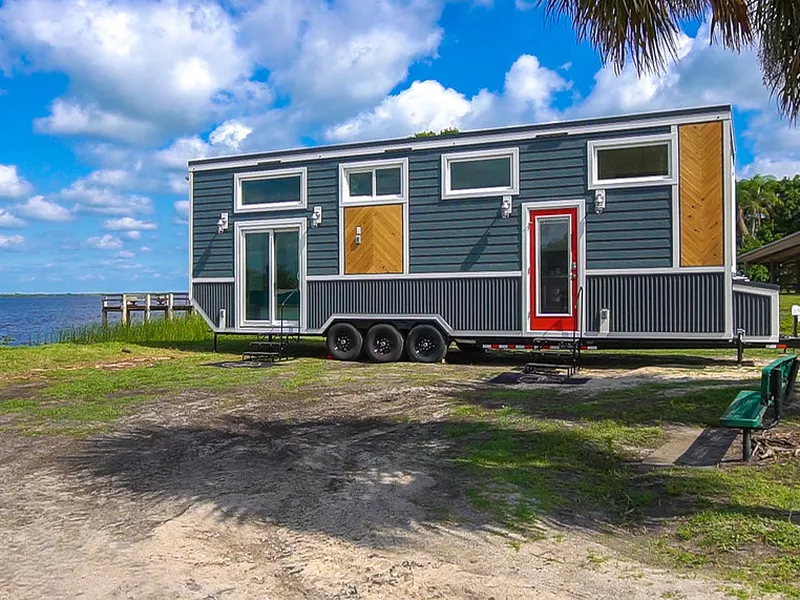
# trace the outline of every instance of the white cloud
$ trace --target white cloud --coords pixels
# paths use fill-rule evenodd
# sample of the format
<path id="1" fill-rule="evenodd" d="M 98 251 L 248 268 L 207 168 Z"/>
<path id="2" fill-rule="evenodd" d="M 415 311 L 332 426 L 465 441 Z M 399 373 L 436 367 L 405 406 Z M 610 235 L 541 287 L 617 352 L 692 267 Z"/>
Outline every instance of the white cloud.
<path id="1" fill-rule="evenodd" d="M 8 236 L 0 235 L 0 248 L 12 248 L 20 246 L 24 244 L 25 240 L 24 236 L 18 235 Z"/>
<path id="2" fill-rule="evenodd" d="M 758 174 L 767 174 L 776 176 L 778 178 L 788 177 L 792 178 L 796 175 L 800 175 L 800 156 L 795 155 L 796 158 L 775 158 L 768 156 L 756 157 L 753 162 L 745 166 L 739 174 L 737 171 L 737 178 L 748 178 Z"/>
<path id="3" fill-rule="evenodd" d="M 124 217 L 120 218 L 103 221 L 102 228 L 111 231 L 130 231 L 153 230 L 157 229 L 157 225 L 155 223 L 142 221 L 131 217 Z"/>
<path id="4" fill-rule="evenodd" d="M 227 120 L 211 132 L 209 136 L 209 141 L 212 146 L 222 146 L 234 150 L 238 149 L 243 141 L 252 133 L 252 129 L 241 123 L 233 120 Z"/>
<path id="5" fill-rule="evenodd" d="M 6 165 L 0 164 L 0 197 L 15 198 L 28 194 L 32 189 L 32 185 L 19 175 L 16 165 Z"/>
<path id="6" fill-rule="evenodd" d="M 552 120 L 557 117 L 556 111 L 551 108 L 555 94 L 570 88 L 571 83 L 562 78 L 557 72 L 543 67 L 536 56 L 528 55 L 522 55 L 514 63 L 505 78 L 505 99 L 515 107 L 514 113 L 523 114 L 530 111 L 533 119 L 537 121 Z"/>
<path id="7" fill-rule="evenodd" d="M 139 240 L 141 237 L 141 232 L 139 231 L 127 231 L 120 234 L 124 237 L 131 240 Z"/>
<path id="8" fill-rule="evenodd" d="M 116 139 L 128 142 L 141 142 L 155 135 L 158 128 L 153 124 L 148 122 L 131 118 L 122 114 L 106 111 L 95 105 L 82 105 L 76 101 L 57 99 L 52 103 L 49 116 L 36 119 L 34 123 L 37 130 L 41 132 L 57 135 L 80 135 L 111 139 Z"/>
<path id="9" fill-rule="evenodd" d="M 185 175 L 177 173 L 168 173 L 168 184 L 170 191 L 176 194 L 187 194 L 189 189 L 188 181 L 186 180 Z"/>
<path id="10" fill-rule="evenodd" d="M 114 255 L 118 258 L 125 259 L 133 258 L 135 255 L 132 251 L 123 250 Z"/>
<path id="11" fill-rule="evenodd" d="M 25 221 L 6 211 L 0 208 L 0 228 L 16 228 L 23 227 L 26 225 Z"/>
<path id="12" fill-rule="evenodd" d="M 462 94 L 451 88 L 445 88 L 437 81 L 414 81 L 410 87 L 396 95 L 388 97 L 374 110 L 362 113 L 354 118 L 328 130 L 326 135 L 329 139 L 338 141 L 371 138 L 400 136 L 424 130 L 439 130 L 460 125 L 462 119 L 473 111 L 473 103 Z"/>
<path id="13" fill-rule="evenodd" d="M 117 250 L 122 248 L 122 241 L 110 234 L 106 234 L 101 237 L 97 236 L 88 238 L 86 242 L 89 247 L 104 250 Z"/>
<path id="14" fill-rule="evenodd" d="M 58 204 L 48 201 L 40 194 L 29 199 L 23 204 L 18 205 L 14 207 L 15 212 L 34 220 L 54 222 L 62 222 L 71 220 L 73 216 L 69 210 Z"/>
<path id="15" fill-rule="evenodd" d="M 140 252 L 150 252 L 151 250 L 150 248 L 146 246 L 143 246 L 139 248 Z"/>
<path id="16" fill-rule="evenodd" d="M 336 3 L 321 2 L 317 0 L 266 0 L 248 13 L 241 25 L 244 39 L 251 44 L 260 63 L 271 70 L 271 81 L 288 88 L 295 102 L 340 117 L 354 109 L 360 109 L 374 104 L 407 76 L 409 66 L 416 61 L 435 55 L 442 37 L 442 31 L 436 24 L 442 7 L 437 3 L 414 0 L 342 0 Z"/>
<path id="17" fill-rule="evenodd" d="M 520 122 L 552 119 L 556 114 L 551 105 L 556 94 L 569 88 L 570 84 L 554 71 L 541 66 L 537 58 L 530 55 L 522 55 L 512 65 L 505 79 L 504 93 L 498 94 L 483 90 L 469 99 L 461 93 L 451 88 L 445 88 L 437 81 L 413 82 L 411 86 L 395 95 L 386 98 L 377 108 L 362 113 L 353 118 L 327 130 L 326 135 L 329 139 L 338 141 L 409 135 L 422 130 L 438 131 L 450 127 L 462 129 Z"/>
<path id="18" fill-rule="evenodd" d="M 239 121 L 226 121 L 211 132 L 208 137 L 208 142 L 197 136 L 178 138 L 166 148 L 159 151 L 156 155 L 157 160 L 163 165 L 167 167 L 185 170 L 189 159 L 206 157 L 239 151 L 241 143 L 254 131 L 249 127 Z"/>
<path id="19" fill-rule="evenodd" d="M 181 200 L 174 203 L 174 208 L 177 215 L 183 218 L 188 218 L 189 212 L 189 201 L 185 200 Z"/>
<path id="20" fill-rule="evenodd" d="M 54 103 L 52 114 L 39 125 L 54 133 L 74 133 L 130 140 L 144 136 L 180 131 L 200 125 L 211 114 L 224 109 L 229 97 L 249 91 L 218 95 L 228 90 L 236 90 L 249 79 L 253 66 L 246 50 L 237 44 L 237 26 L 223 7 L 211 2 L 157 2 L 150 0 L 133 3 L 104 0 L 7 0 L 0 10 L 0 36 L 26 58 L 28 68 L 59 71 L 68 75 L 70 83 L 68 95 Z M 133 125 L 134 131 L 128 130 L 123 124 Z M 90 103 L 77 98 L 91 98 Z"/>
<path id="21" fill-rule="evenodd" d="M 62 198 L 76 202 L 74 210 L 81 212 L 112 215 L 131 215 L 153 212 L 153 206 L 150 198 L 136 194 L 125 195 L 107 186 L 100 186 L 87 179 L 78 179 L 68 188 L 61 190 L 60 194 Z"/>

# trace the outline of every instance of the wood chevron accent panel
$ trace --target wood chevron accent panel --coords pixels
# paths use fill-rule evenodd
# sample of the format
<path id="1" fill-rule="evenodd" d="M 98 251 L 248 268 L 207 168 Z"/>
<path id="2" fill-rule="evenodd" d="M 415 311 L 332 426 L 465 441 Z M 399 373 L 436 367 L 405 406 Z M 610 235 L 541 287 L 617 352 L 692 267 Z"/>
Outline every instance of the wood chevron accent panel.
<path id="1" fill-rule="evenodd" d="M 680 241 L 681 267 L 724 265 L 723 170 L 722 122 L 706 123 L 679 126 L 680 202 Z"/>
<path id="2" fill-rule="evenodd" d="M 403 207 L 399 204 L 370 206 L 344 208 L 345 234 L 345 274 L 351 274 L 399 273 L 403 272 Z M 356 229 L 359 225 L 362 230 L 361 244 L 356 244 Z"/>

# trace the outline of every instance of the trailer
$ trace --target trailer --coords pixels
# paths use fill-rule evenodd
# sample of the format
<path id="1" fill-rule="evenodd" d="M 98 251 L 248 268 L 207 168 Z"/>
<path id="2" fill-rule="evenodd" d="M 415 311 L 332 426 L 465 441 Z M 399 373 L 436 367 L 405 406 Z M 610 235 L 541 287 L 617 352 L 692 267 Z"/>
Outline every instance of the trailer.
<path id="1" fill-rule="evenodd" d="M 191 160 L 188 164 L 190 187 L 190 289 L 193 304 L 216 334 L 326 336 L 330 355 L 348 361 L 364 356 L 383 363 L 404 357 L 423 362 L 441 361 L 451 341 L 466 347 L 498 346 L 687 347 L 768 345 L 779 343 L 778 286 L 752 283 L 736 275 L 734 141 L 730 106 L 725 105 L 474 131 L 429 137 L 413 137 Z"/>

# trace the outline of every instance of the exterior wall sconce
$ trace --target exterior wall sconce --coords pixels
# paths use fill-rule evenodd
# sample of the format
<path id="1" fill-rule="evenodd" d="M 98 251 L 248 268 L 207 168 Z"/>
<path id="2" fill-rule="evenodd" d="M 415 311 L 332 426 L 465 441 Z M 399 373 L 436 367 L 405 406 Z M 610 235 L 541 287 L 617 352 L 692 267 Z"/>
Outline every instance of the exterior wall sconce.
<path id="1" fill-rule="evenodd" d="M 512 211 L 512 196 L 503 196 L 502 200 L 501 209 L 501 218 L 506 219 L 510 218 Z"/>
<path id="2" fill-rule="evenodd" d="M 229 228 L 229 213 L 223 212 L 220 217 L 217 223 L 217 229 L 219 235 Z"/>
<path id="3" fill-rule="evenodd" d="M 595 190 L 595 200 L 594 204 L 596 213 L 601 215 L 604 211 L 606 206 L 606 191 L 602 189 Z"/>
<path id="4" fill-rule="evenodd" d="M 311 218 L 311 223 L 312 227 L 318 227 L 322 222 L 322 206 L 313 206 L 313 212 Z"/>

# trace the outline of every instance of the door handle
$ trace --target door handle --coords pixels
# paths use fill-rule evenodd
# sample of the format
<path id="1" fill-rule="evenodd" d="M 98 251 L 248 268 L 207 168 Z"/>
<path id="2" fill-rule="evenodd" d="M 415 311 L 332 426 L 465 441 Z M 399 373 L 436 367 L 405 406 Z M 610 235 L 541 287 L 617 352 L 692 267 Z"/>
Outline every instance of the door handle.
<path id="1" fill-rule="evenodd" d="M 362 227 L 357 225 L 356 229 L 355 240 L 355 244 L 358 245 L 362 243 Z"/>

